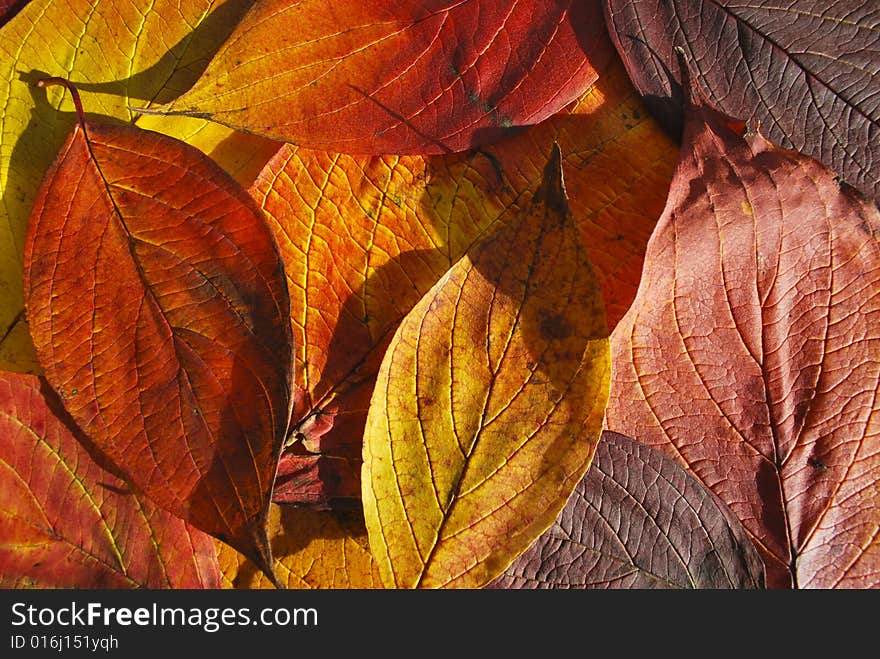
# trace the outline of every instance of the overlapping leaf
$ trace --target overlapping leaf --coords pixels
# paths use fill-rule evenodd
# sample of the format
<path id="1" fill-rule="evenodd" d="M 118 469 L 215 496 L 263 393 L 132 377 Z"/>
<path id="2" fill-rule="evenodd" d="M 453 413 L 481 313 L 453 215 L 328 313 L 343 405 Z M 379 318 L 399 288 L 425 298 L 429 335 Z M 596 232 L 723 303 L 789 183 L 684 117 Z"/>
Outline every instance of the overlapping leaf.
<path id="1" fill-rule="evenodd" d="M 556 146 L 529 210 L 460 259 L 402 321 L 384 357 L 372 399 L 364 437 L 363 500 L 370 545 L 386 587 L 479 587 L 491 580 L 551 524 L 587 468 L 598 440 L 609 375 L 607 330 L 601 293 L 570 214 L 563 184 L 560 152 Z"/>
<path id="2" fill-rule="evenodd" d="M 0 28 L 6 23 L 27 4 L 28 0 L 0 0 Z"/>
<path id="3" fill-rule="evenodd" d="M 620 65 L 603 70 L 601 79 L 574 106 L 541 125 L 469 155 L 439 158 L 403 157 L 362 158 L 284 147 L 251 191 L 265 211 L 284 255 L 291 298 L 291 317 L 296 346 L 298 395 L 293 418 L 293 440 L 303 437 L 282 460 L 275 501 L 315 502 L 316 485 L 343 485 L 342 497 L 351 494 L 350 477 L 359 473 L 364 422 L 380 359 L 398 323 L 433 285 L 480 237 L 511 221 L 533 194 L 555 138 L 562 147 L 573 215 L 603 291 L 609 322 L 613 327 L 635 295 L 645 245 L 666 198 L 675 150 L 645 111 Z M 334 492 L 318 487 L 318 497 L 333 497 Z"/>
<path id="4" fill-rule="evenodd" d="M 552 527 L 508 568 L 491 586 L 497 588 L 754 588 L 764 586 L 764 566 L 749 537 L 734 516 L 692 477 L 668 458 L 630 438 L 606 431 L 602 436 L 590 468 Z"/>
<path id="5" fill-rule="evenodd" d="M 335 512 L 304 510 L 291 506 L 273 506 L 270 515 L 270 537 L 280 582 L 288 588 L 304 589 L 379 588 L 381 584 L 377 566 L 370 553 L 362 514 L 358 512 Z M 227 545 L 218 542 L 218 556 L 224 588 L 272 588 L 272 583 L 250 561 Z"/>
<path id="6" fill-rule="evenodd" d="M 232 127 L 313 148 L 353 153 L 452 153 L 497 140 L 512 127 L 535 124 L 564 108 L 596 80 L 596 71 L 605 65 L 611 52 L 603 32 L 601 5 L 598 0 L 515 0 L 509 3 L 492 0 L 375 0 L 341 3 L 330 0 L 265 0 L 256 4 L 216 55 L 196 86 L 162 111 L 212 119 Z"/>
<path id="7" fill-rule="evenodd" d="M 0 373 L 0 587 L 96 588 L 128 587 L 218 588 L 220 576 L 212 539 L 157 507 L 147 498 L 130 492 L 125 482 L 99 465 L 77 438 L 83 439 L 70 421 L 53 391 L 34 376 Z"/>
<path id="8" fill-rule="evenodd" d="M 877 397 L 880 384 L 880 219 L 876 206 L 839 186 L 833 174 L 812 159 L 774 147 L 758 136 L 747 141 L 735 134 L 715 112 L 701 107 L 692 113 L 668 203 L 648 250 L 643 281 L 633 307 L 613 333 L 614 375 L 606 425 L 660 448 L 690 468 L 734 512 L 758 544 L 765 561 L 769 586 L 868 587 L 880 585 L 880 404 Z"/>
<path id="9" fill-rule="evenodd" d="M 90 112 L 126 121 L 133 117 L 127 106 L 167 102 L 191 86 L 252 0 L 86 0 L 33 0 L 4 27 L 0 36 L 0 366 L 19 371 L 35 371 L 38 367 L 21 311 L 23 303 L 21 280 L 23 243 L 28 215 L 39 183 L 75 122 L 72 104 L 57 90 L 43 91 L 32 85 L 39 77 L 64 76 L 78 84 Z"/>
<path id="10" fill-rule="evenodd" d="M 782 3 L 769 0 L 605 0 L 610 32 L 637 88 L 668 121 L 681 123 L 681 72 L 674 49 L 680 46 L 693 69 L 691 73 L 717 108 L 731 116 L 758 122 L 762 133 L 779 145 L 797 149 L 824 162 L 848 182 L 880 201 L 880 8 L 871 0 L 788 0 Z"/>
<path id="11" fill-rule="evenodd" d="M 270 554 L 265 532 L 271 487 L 290 412 L 291 347 L 288 294 L 277 248 L 259 212 L 245 191 L 203 154 L 177 140 L 137 128 L 86 123 L 76 125 L 41 187 L 30 221 L 25 254 L 25 292 L 31 332 L 47 377 L 78 424 L 136 485 L 160 505 L 238 548 L 268 570 Z"/>

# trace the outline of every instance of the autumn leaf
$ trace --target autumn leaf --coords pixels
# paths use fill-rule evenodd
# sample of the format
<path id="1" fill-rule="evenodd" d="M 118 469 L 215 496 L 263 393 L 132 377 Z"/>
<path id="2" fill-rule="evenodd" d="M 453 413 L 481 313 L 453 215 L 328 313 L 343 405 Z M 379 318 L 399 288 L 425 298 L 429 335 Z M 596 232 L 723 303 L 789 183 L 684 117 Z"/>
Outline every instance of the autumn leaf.
<path id="1" fill-rule="evenodd" d="M 250 191 L 265 212 L 284 256 L 291 299 L 291 320 L 295 341 L 298 386 L 292 424 L 291 447 L 281 459 L 274 501 L 310 504 L 352 495 L 351 475 L 359 476 L 363 430 L 375 380 L 384 351 L 400 321 L 430 289 L 478 240 L 517 217 L 537 188 L 554 139 L 562 148 L 572 215 L 602 288 L 610 326 L 622 316 L 636 293 L 645 245 L 665 201 L 676 149 L 648 115 L 619 63 L 602 71 L 601 79 L 573 106 L 536 127 L 470 154 L 438 157 L 357 157 L 284 146 Z M 315 436 L 316 418 L 322 432 Z"/>
<path id="2" fill-rule="evenodd" d="M 606 427 L 640 438 L 683 463 L 736 514 L 761 550 L 772 587 L 875 587 L 880 584 L 880 442 L 878 438 L 880 367 L 880 216 L 875 206 L 837 183 L 833 174 L 811 158 L 773 146 L 758 135 L 744 140 L 727 126 L 726 118 L 701 105 L 691 112 L 669 200 L 648 249 L 641 287 L 631 310 L 615 330 L 612 339 L 614 374 Z"/>
<path id="3" fill-rule="evenodd" d="M 557 146 L 545 170 L 544 180 L 528 211 L 458 261 L 404 319 L 385 354 L 372 398 L 364 438 L 363 501 L 371 549 L 387 587 L 480 587 L 495 577 L 551 524 L 588 466 L 598 440 L 609 375 L 607 330 L 600 290 L 571 218 L 562 179 L 561 155 Z"/>
<path id="4" fill-rule="evenodd" d="M 76 121 L 73 105 L 57 88 L 44 92 L 33 85 L 40 78 L 60 74 L 76 83 L 91 113 L 124 121 L 134 118 L 128 106 L 168 102 L 187 88 L 199 77 L 211 56 L 250 4 L 250 0 L 71 0 L 67 2 L 31 0 L 2 30 L 0 41 L 0 181 L 0 367 L 21 372 L 34 372 L 39 369 L 23 314 L 22 257 L 27 221 L 40 181 Z"/>
<path id="5" fill-rule="evenodd" d="M 691 74 L 715 107 L 734 118 L 756 121 L 764 135 L 775 143 L 821 160 L 851 184 L 880 202 L 880 40 L 876 3 L 862 1 L 792 0 L 784 2 L 713 0 L 606 0 L 606 14 L 611 35 L 637 88 L 667 122 L 680 124 L 682 100 L 680 66 L 674 49 L 679 46 L 693 65 Z"/>
<path id="6" fill-rule="evenodd" d="M 29 0 L 0 0 L 0 27 L 7 23 L 12 17 L 26 5 Z"/>
<path id="7" fill-rule="evenodd" d="M 591 85 L 613 51 L 606 41 L 599 0 L 517 0 L 511 3 L 494 0 L 406 0 L 339 3 L 332 0 L 265 0 L 254 5 L 219 51 L 194 88 L 159 111 L 211 119 L 231 127 L 310 148 L 360 154 L 385 153 L 412 154 L 457 152 L 497 140 L 513 127 L 536 124 L 565 107 Z"/>
<path id="8" fill-rule="evenodd" d="M 198 149 L 207 155 L 238 182 L 242 187 L 249 188 L 266 165 L 278 151 L 282 144 L 275 141 L 235 131 L 227 127 L 206 120 L 175 116 L 144 115 L 138 118 L 136 125 L 142 129 L 156 131 L 180 140 Z"/>
<path id="9" fill-rule="evenodd" d="M 765 570 L 760 557 L 736 518 L 690 475 L 668 458 L 630 438 L 607 431 L 603 434 L 590 468 L 554 524 L 490 586 L 497 588 L 762 588 Z"/>
<path id="10" fill-rule="evenodd" d="M 307 510 L 291 506 L 272 505 L 270 513 L 269 533 L 280 581 L 289 589 L 336 589 L 349 588 L 364 589 L 381 587 L 378 569 L 370 553 L 362 513 L 357 511 L 335 512 Z M 242 555 L 224 543 L 217 541 L 217 550 L 224 588 L 248 589 L 273 587 L 266 575 Z"/>
<path id="11" fill-rule="evenodd" d="M 25 252 L 25 291 L 30 328 L 44 372 L 77 423 L 141 490 L 163 507 L 238 548 L 268 570 L 271 563 L 265 527 L 273 478 L 290 414 L 291 345 L 288 296 L 278 249 L 256 206 L 243 189 L 201 152 L 169 137 L 131 127 L 82 122 L 74 128 L 39 191 L 30 221 Z"/>
<path id="12" fill-rule="evenodd" d="M 34 376 L 4 373 L 0 375 L 0 586 L 7 588 L 218 588 L 220 575 L 212 539 L 152 504 L 149 499 L 131 492 L 124 481 L 98 464 L 80 441 L 86 441 L 61 407 L 60 401 L 46 384 Z"/>

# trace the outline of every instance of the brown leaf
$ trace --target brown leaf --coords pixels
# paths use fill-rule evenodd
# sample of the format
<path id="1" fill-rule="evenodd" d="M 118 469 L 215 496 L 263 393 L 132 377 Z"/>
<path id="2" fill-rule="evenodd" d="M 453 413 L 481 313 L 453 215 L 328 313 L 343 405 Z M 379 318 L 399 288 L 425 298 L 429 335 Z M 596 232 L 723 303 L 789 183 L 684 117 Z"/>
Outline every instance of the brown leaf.
<path id="1" fill-rule="evenodd" d="M 764 586 L 764 568 L 759 554 L 735 517 L 692 476 L 658 452 L 627 437 L 604 431 L 592 464 L 552 527 L 490 585 L 495 588 L 589 588 L 594 589 L 643 588 L 756 588 Z"/>
<path id="2" fill-rule="evenodd" d="M 253 201 L 232 179 L 198 151 L 172 138 L 130 127 L 83 122 L 76 126 L 47 174 L 31 215 L 25 253 L 25 286 L 28 317 L 41 365 L 75 421 L 136 485 L 160 505 L 203 530 L 226 540 L 268 569 L 270 563 L 265 528 L 272 482 L 290 414 L 291 344 L 287 288 L 276 245 Z"/>
<path id="3" fill-rule="evenodd" d="M 98 464 L 81 441 L 86 441 L 67 415 L 53 391 L 35 376 L 0 373 L 0 587 L 80 588 L 219 588 L 220 576 L 212 539 L 156 506 L 147 498 L 132 492 L 124 481 Z"/>
<path id="4" fill-rule="evenodd" d="M 657 446 L 689 468 L 732 509 L 761 549 L 771 586 L 818 587 L 868 587 L 880 585 L 880 403 L 877 396 L 880 377 L 880 215 L 874 205 L 838 185 L 832 173 L 810 158 L 773 146 L 758 136 L 744 140 L 727 126 L 725 118 L 701 106 L 692 111 L 669 200 L 648 249 L 643 280 L 634 305 L 613 334 L 614 376 L 606 426 Z"/>

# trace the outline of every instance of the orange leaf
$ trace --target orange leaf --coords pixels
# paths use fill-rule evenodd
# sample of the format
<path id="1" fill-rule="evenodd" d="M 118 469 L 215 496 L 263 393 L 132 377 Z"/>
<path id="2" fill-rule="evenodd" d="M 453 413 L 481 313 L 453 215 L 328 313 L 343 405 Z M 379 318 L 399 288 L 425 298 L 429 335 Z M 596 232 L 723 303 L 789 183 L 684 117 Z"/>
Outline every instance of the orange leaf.
<path id="1" fill-rule="evenodd" d="M 876 206 L 839 187 L 832 173 L 810 158 L 772 146 L 759 137 L 745 141 L 714 111 L 701 107 L 691 113 L 669 201 L 647 252 L 644 279 L 633 307 L 613 334 L 614 378 L 606 425 L 659 447 L 688 467 L 733 510 L 763 552 L 769 585 L 803 587 L 877 587 L 880 583 L 880 454 L 878 389 L 880 382 L 880 220 Z"/>
<path id="2" fill-rule="evenodd" d="M 552 523 L 590 464 L 599 437 L 609 382 L 609 347 L 601 293 L 570 214 L 562 180 L 561 155 L 556 147 L 529 210 L 461 258 L 411 311 L 396 332 L 384 358 L 372 398 L 364 438 L 363 500 L 370 545 L 386 587 L 480 587 L 497 576 Z"/>
<path id="3" fill-rule="evenodd" d="M 355 153 L 444 153 L 460 151 L 497 140 L 515 126 L 536 124 L 566 106 L 596 80 L 596 73 L 614 52 L 604 32 L 601 4 L 596 0 L 517 0 L 508 3 L 495 0 L 376 0 L 340 3 L 334 0 L 266 0 L 255 5 L 224 44 L 193 88 L 159 112 L 207 118 L 244 131 L 312 148 Z"/>
<path id="4" fill-rule="evenodd" d="M 311 465 L 344 485 L 359 471 L 362 439 L 367 409 L 382 355 L 398 323 L 445 272 L 480 238 L 512 220 L 536 190 L 554 138 L 563 150 L 572 215 L 602 288 L 609 324 L 612 328 L 631 302 L 637 289 L 645 245 L 665 202 L 676 150 L 647 114 L 618 61 L 573 107 L 536 127 L 472 154 L 440 157 L 355 157 L 284 146 L 250 191 L 266 213 L 284 256 L 291 298 L 291 320 L 295 339 L 298 387 L 292 426 L 295 436 L 317 416 L 332 412 L 332 425 L 305 450 L 295 445 L 282 459 L 281 472 L 303 473 L 303 460 L 316 453 L 331 458 Z M 315 490 L 279 482 L 276 502 L 315 503 Z M 336 496 L 350 496 L 347 488 Z"/>
<path id="5" fill-rule="evenodd" d="M 273 506 L 270 512 L 270 536 L 280 582 L 288 588 L 303 589 L 355 588 L 360 589 L 381 587 L 377 566 L 370 553 L 362 513 L 353 511 L 337 512 L 304 510 L 291 506 Z M 217 542 L 217 554 L 222 573 L 223 587 L 240 589 L 269 588 L 273 585 L 250 561 L 227 545 Z"/>
<path id="6" fill-rule="evenodd" d="M 130 127 L 101 125 L 82 121 L 74 129 L 45 178 L 31 216 L 25 251 L 25 290 L 28 317 L 41 365 L 76 422 L 137 486 L 160 505 L 201 529 L 228 541 L 268 570 L 270 557 L 265 528 L 273 477 L 289 417 L 291 345 L 288 296 L 278 251 L 257 207 L 235 182 L 200 152 L 172 138 Z"/>
<path id="7" fill-rule="evenodd" d="M 212 539 L 154 505 L 149 499 L 129 491 L 128 484 L 99 465 L 81 441 L 87 442 L 69 418 L 53 391 L 35 376 L 0 374 L 0 587 L 95 588 L 218 588 L 221 580 Z"/>

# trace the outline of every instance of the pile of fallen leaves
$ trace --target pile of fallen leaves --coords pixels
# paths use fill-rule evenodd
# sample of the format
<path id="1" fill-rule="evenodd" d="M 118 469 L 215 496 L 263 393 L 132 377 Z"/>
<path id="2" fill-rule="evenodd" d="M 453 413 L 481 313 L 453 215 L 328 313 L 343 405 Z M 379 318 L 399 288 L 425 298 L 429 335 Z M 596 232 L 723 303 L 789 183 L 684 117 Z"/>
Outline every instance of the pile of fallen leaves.
<path id="1" fill-rule="evenodd" d="M 5 0 L 0 3 L 0 470 L 0 585 L 8 587 L 398 587 L 615 588 L 638 587 L 875 587 L 880 585 L 880 133 L 880 10 L 868 0 L 410 0 L 353 2 L 334 0 Z"/>

